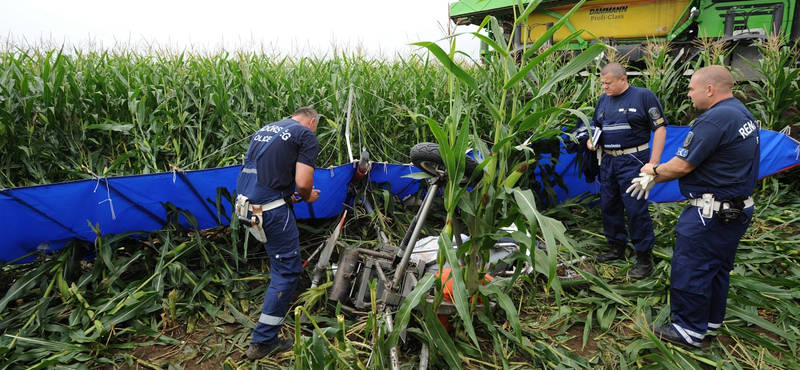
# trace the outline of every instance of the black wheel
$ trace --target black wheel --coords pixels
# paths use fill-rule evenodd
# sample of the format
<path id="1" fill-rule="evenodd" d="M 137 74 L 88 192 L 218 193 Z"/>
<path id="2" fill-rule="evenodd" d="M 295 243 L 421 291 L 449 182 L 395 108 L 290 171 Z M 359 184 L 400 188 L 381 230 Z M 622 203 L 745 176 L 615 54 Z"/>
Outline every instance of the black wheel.
<path id="1" fill-rule="evenodd" d="M 411 149 L 410 156 L 412 163 L 421 170 L 433 176 L 439 177 L 443 179 L 447 179 L 447 172 L 439 151 L 439 147 L 437 143 L 424 142 L 416 145 Z M 466 155 L 466 164 L 464 176 L 460 182 L 460 186 L 469 185 L 475 185 L 479 179 L 475 179 L 470 183 L 470 179 L 478 164 L 476 160 Z"/>

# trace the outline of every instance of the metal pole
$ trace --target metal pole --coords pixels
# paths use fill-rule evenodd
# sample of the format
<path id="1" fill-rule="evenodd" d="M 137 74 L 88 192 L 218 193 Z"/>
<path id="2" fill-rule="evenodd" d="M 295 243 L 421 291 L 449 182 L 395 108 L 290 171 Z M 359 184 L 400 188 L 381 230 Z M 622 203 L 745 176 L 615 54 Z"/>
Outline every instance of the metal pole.
<path id="1" fill-rule="evenodd" d="M 419 214 L 419 218 L 409 241 L 405 248 L 403 256 L 397 269 L 395 275 L 391 289 L 399 286 L 402 279 L 409 260 L 422 227 L 424 223 L 430 208 L 438 190 L 438 186 L 436 182 L 434 182 L 429 189 L 422 207 Z"/>
<path id="2" fill-rule="evenodd" d="M 390 356 L 391 366 L 392 370 L 399 370 L 399 359 L 397 351 L 397 344 L 390 349 Z M 385 312 L 386 314 L 386 321 L 387 327 L 390 334 L 394 329 L 393 319 L 389 309 L 387 308 Z"/>
<path id="3" fill-rule="evenodd" d="M 780 3 L 775 5 L 775 8 L 773 12 L 773 16 L 772 33 L 777 37 L 783 38 L 781 33 L 783 30 L 783 24 L 784 4 Z"/>
<path id="4" fill-rule="evenodd" d="M 388 280 L 384 272 L 379 263 L 375 262 L 375 271 L 377 272 L 378 276 L 382 283 L 386 286 L 389 284 Z"/>
<path id="5" fill-rule="evenodd" d="M 729 9 L 725 15 L 724 28 L 724 37 L 731 37 L 733 34 L 735 23 L 736 11 L 733 9 Z"/>
<path id="6" fill-rule="evenodd" d="M 392 260 L 395 256 L 391 253 L 387 253 L 376 251 L 371 249 L 359 248 L 355 248 L 354 250 L 358 251 L 360 255 L 361 254 L 383 259 Z"/>
<path id="7" fill-rule="evenodd" d="M 314 268 L 312 282 L 312 288 L 318 286 L 324 276 L 328 266 L 330 265 L 330 259 L 343 226 L 347 212 L 344 211 L 340 220 L 333 232 L 326 242 L 321 254 L 318 262 Z"/>
<path id="8" fill-rule="evenodd" d="M 420 356 L 420 361 L 419 370 L 426 370 L 427 368 L 429 357 L 429 349 L 427 345 L 428 344 L 423 343 L 422 346 Z"/>
<path id="9" fill-rule="evenodd" d="M 347 114 L 346 121 L 346 129 L 345 133 L 348 152 L 349 158 L 351 163 L 355 161 L 353 156 L 352 149 L 350 141 L 350 135 L 351 117 L 352 105 L 354 93 L 354 86 L 351 82 L 349 91 L 348 102 Z"/>

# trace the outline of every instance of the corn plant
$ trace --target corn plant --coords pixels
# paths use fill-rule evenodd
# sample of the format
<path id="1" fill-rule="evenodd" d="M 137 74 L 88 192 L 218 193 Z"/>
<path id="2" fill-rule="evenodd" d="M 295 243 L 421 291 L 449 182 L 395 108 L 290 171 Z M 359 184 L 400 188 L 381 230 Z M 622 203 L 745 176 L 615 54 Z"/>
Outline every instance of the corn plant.
<path id="1" fill-rule="evenodd" d="M 473 320 L 477 300 L 469 301 L 472 296 L 493 296 L 505 312 L 511 334 L 520 342 L 521 336 L 518 314 L 505 291 L 492 284 L 483 288 L 481 282 L 486 272 L 481 262 L 488 260 L 488 252 L 502 233 L 498 233 L 498 228 L 513 225 L 522 230 L 511 234 L 520 244 L 522 255 L 530 249 L 537 272 L 544 274 L 555 289 L 557 304 L 561 298 L 556 273 L 559 245 L 572 249 L 561 223 L 543 215 L 539 210 L 532 191 L 518 186 L 518 181 L 537 161 L 536 153 L 526 146 L 525 138 L 532 137 L 531 141 L 554 139 L 560 135 L 558 115 L 574 114 L 588 121 L 583 113 L 566 107 L 541 105 L 555 100 L 555 88 L 560 81 L 570 78 L 585 68 L 605 47 L 600 44 L 591 47 L 551 74 L 537 74 L 537 68 L 565 44 L 579 35 L 580 31 L 551 47 L 540 52 L 540 48 L 582 3 L 581 1 L 560 21 L 523 53 L 519 66 L 495 19 L 488 16 L 480 28 L 487 28 L 497 37 L 493 38 L 474 33 L 494 51 L 490 69 L 497 71 L 495 83 L 487 86 L 497 89 L 482 89 L 475 79 L 453 60 L 453 53 L 448 55 L 434 43 L 419 43 L 431 51 L 450 71 L 451 101 L 450 115 L 441 123 L 429 118 L 427 122 L 438 142 L 440 152 L 448 170 L 448 181 L 444 191 L 444 202 L 448 218 L 440 237 L 440 254 L 452 269 L 455 305 L 464 331 L 473 347 L 480 348 Z M 491 115 L 491 137 L 480 137 L 477 125 L 469 120 L 469 109 L 463 100 L 463 90 L 476 93 L 482 105 Z M 465 170 L 464 152 L 472 146 L 482 160 L 474 174 L 480 180 L 471 192 L 459 184 Z M 456 210 L 471 237 L 454 252 L 451 244 L 452 236 L 459 232 Z M 523 22 L 539 3 L 534 2 L 525 8 L 519 7 L 518 22 Z M 541 236 L 546 242 L 547 254 L 533 247 L 535 238 Z M 487 317 L 494 318 L 490 311 L 486 310 Z M 493 327 L 488 321 L 483 326 Z M 520 99 L 528 95 L 531 99 Z"/>
<path id="2" fill-rule="evenodd" d="M 724 65 L 726 60 L 731 52 L 730 48 L 723 42 L 721 42 L 712 38 L 698 38 L 693 41 L 693 45 L 698 51 L 691 60 L 693 60 L 692 69 L 697 70 L 703 66 L 718 65 Z"/>
<path id="3" fill-rule="evenodd" d="M 538 39 L 519 59 L 512 55 L 494 20 L 483 23 L 493 36 L 480 36 L 496 55 L 484 66 L 457 64 L 458 57 L 423 42 L 435 57 L 413 55 L 386 62 L 337 51 L 323 58 L 294 58 L 252 53 L 162 53 L 145 55 L 126 50 L 63 50 L 49 46 L 29 47 L 6 44 L 0 55 L 0 131 L 7 140 L 0 141 L 0 188 L 89 177 L 84 167 L 101 176 L 158 172 L 174 167 L 196 169 L 238 163 L 251 133 L 263 124 L 287 116 L 299 105 L 314 104 L 326 118 L 318 131 L 322 147 L 320 167 L 348 161 L 344 135 L 351 88 L 357 103 L 350 108 L 353 140 L 380 161 L 407 162 L 408 148 L 421 141 L 437 141 L 453 180 L 464 171 L 463 150 L 474 149 L 480 162 L 471 193 L 451 180 L 424 231 L 430 235 L 442 230 L 443 259 L 456 267 L 456 333 L 448 334 L 435 315 L 442 298 L 440 280 L 426 276 L 394 315 L 394 324 L 431 349 L 429 368 L 672 368 L 770 369 L 797 368 L 799 247 L 800 189 L 792 171 L 762 181 L 753 225 L 742 241 L 732 276 L 728 316 L 721 331 L 722 339 L 703 352 L 683 350 L 652 337 L 647 325 L 669 318 L 669 278 L 675 223 L 683 205 L 661 204 L 651 206 L 657 234 L 655 275 L 634 283 L 624 279 L 627 263 L 596 265 L 597 276 L 586 275 L 587 289 L 572 290 L 555 280 L 555 262 L 572 255 L 593 255 L 604 242 L 598 209 L 591 206 L 592 197 L 555 206 L 547 196 L 560 181 L 546 172 L 563 125 L 585 118 L 600 92 L 597 77 L 573 78 L 603 47 L 598 45 L 571 61 L 556 57 L 558 46 L 542 48 Z M 311 316 L 314 300 L 325 299 L 321 293 L 301 303 L 314 328 L 304 332 L 296 315 L 294 354 L 256 363 L 235 359 L 245 350 L 257 317 L 269 270 L 261 247 L 238 229 L 233 217 L 231 229 L 185 230 L 175 221 L 194 218 L 171 204 L 164 204 L 171 222 L 161 230 L 103 236 L 97 224 L 98 240 L 88 245 L 73 243 L 54 256 L 43 255 L 31 265 L 0 265 L 0 369 L 207 366 L 235 369 L 293 365 L 298 368 L 388 368 L 392 348 L 398 348 L 403 369 L 420 361 L 415 345 L 401 346 L 400 330 L 388 330 L 387 314 L 373 309 L 363 321 L 351 320 L 336 310 L 329 318 Z M 411 216 L 381 188 L 368 193 L 377 209 L 348 224 L 340 239 L 349 245 L 376 247 L 376 224 L 393 239 L 401 238 Z M 481 284 L 487 250 L 505 233 L 497 228 L 514 224 L 520 231 L 510 233 L 533 257 L 517 256 L 519 262 L 533 263 L 536 275 Z M 668 81 L 678 68 L 660 50 L 652 55 L 654 72 L 632 82 L 660 91 L 684 92 Z M 197 349 L 204 355 L 167 364 L 163 359 L 136 357 L 135 349 L 148 346 Z M 329 220 L 300 223 L 305 248 L 318 242 L 332 226 Z M 766 79 L 757 85 L 787 98 L 798 78 Z M 788 99 L 770 109 L 766 101 L 752 102 L 753 110 L 794 122 L 788 113 L 778 114 Z M 711 45 L 698 58 L 706 63 L 721 64 L 725 54 Z M 450 238 L 463 230 L 473 238 L 453 253 Z M 180 333 L 207 333 L 200 343 L 182 341 Z M 432 287 L 439 289 L 432 305 L 421 298 Z M 789 76 L 795 69 L 789 64 L 771 74 Z M 547 252 L 533 248 L 534 238 L 546 241 Z M 524 20 L 533 6 L 516 9 Z M 681 100 L 670 103 L 680 113 Z M 543 175 L 530 175 L 535 166 Z"/>
<path id="4" fill-rule="evenodd" d="M 763 128 L 778 131 L 797 124 L 798 118 L 789 114 L 792 109 L 797 109 L 800 98 L 800 70 L 797 66 L 800 50 L 796 44 L 792 46 L 784 46 L 780 37 L 772 36 L 763 43 L 758 45 L 763 57 L 755 63 L 751 63 L 754 69 L 761 75 L 761 79 L 748 82 L 754 96 L 743 96 L 744 100 L 748 101 L 753 114 L 761 121 Z"/>
<path id="5" fill-rule="evenodd" d="M 796 281 L 800 273 L 798 237 L 800 193 L 791 173 L 766 179 L 756 199 L 760 199 L 753 225 L 741 242 L 732 278 L 728 315 L 722 329 L 720 342 L 703 351 L 688 351 L 660 341 L 649 334 L 646 325 L 669 318 L 668 285 L 675 223 L 684 205 L 675 203 L 652 205 L 657 236 L 654 276 L 635 282 L 625 281 L 625 264 L 596 265 L 598 276 L 587 275 L 589 289 L 563 292 L 558 306 L 550 294 L 539 294 L 547 285 L 538 279 L 521 277 L 514 285 L 499 281 L 477 288 L 480 294 L 498 302 L 499 311 L 474 310 L 476 335 L 481 342 L 480 350 L 464 335 L 449 336 L 435 319 L 435 310 L 424 302 L 421 295 L 437 283 L 433 277 L 424 278 L 397 312 L 394 324 L 428 345 L 432 352 L 430 368 L 459 368 L 454 359 L 493 366 L 588 369 L 605 368 L 665 368 L 778 369 L 799 367 L 796 354 L 800 321 Z M 175 348 L 191 347 L 172 332 L 173 317 L 178 317 L 186 331 L 201 331 L 228 325 L 238 328 L 231 333 L 210 330 L 206 341 L 223 340 L 227 345 L 201 349 L 228 357 L 221 367 L 230 369 L 272 366 L 230 359 L 245 350 L 259 307 L 266 275 L 254 271 L 265 270 L 263 253 L 234 241 L 241 233 L 217 229 L 200 231 L 169 225 L 162 231 L 100 237 L 93 246 L 70 245 L 57 255 L 26 265 L 2 265 L 3 281 L 12 275 L 0 302 L 0 368 L 95 368 L 110 364 L 156 368 L 167 366 L 161 359 L 132 357 L 134 348 L 153 345 Z M 390 348 L 399 342 L 399 331 L 387 332 L 384 313 L 373 310 L 364 321 L 351 321 L 335 311 L 329 319 L 312 318 L 317 324 L 310 333 L 295 324 L 296 351 L 271 361 L 303 368 L 386 368 Z M 561 207 L 539 211 L 546 218 L 562 220 L 576 254 L 594 254 L 602 240 L 599 210 L 585 203 L 567 202 Z M 185 367 L 214 365 L 215 357 L 182 360 Z M 413 346 L 399 353 L 405 367 L 417 360 Z M 86 260 L 79 258 L 86 247 L 94 249 L 97 258 Z M 518 312 L 518 324 L 508 315 L 498 320 L 497 312 Z M 166 205 L 176 217 L 192 217 Z M 312 224 L 302 227 L 307 232 L 318 226 Z"/>
<path id="6" fill-rule="evenodd" d="M 679 63 L 681 59 L 670 55 L 671 48 L 670 43 L 652 41 L 645 44 L 644 62 L 645 66 L 640 77 L 631 79 L 633 85 L 647 88 L 655 93 L 661 102 L 669 123 L 673 125 L 686 125 L 686 113 L 692 105 L 686 97 L 688 79 L 683 77 L 688 64 Z"/>
<path id="7" fill-rule="evenodd" d="M 92 247 L 97 257 L 89 263 L 81 260 L 87 246 L 76 243 L 69 245 L 52 258 L 36 262 L 29 271 L 19 276 L 0 301 L 1 332 L 0 345 L 3 368 L 48 368 L 52 366 L 74 366 L 92 359 L 114 362 L 117 351 L 133 347 L 115 339 L 140 335 L 149 336 L 154 343 L 167 344 L 178 343 L 169 334 L 179 325 L 192 332 L 205 321 L 235 323 L 251 330 L 255 325 L 249 317 L 252 311 L 259 312 L 259 307 L 248 303 L 255 298 L 245 283 L 263 278 L 258 276 L 241 276 L 230 262 L 236 260 L 244 267 L 248 255 L 235 253 L 218 243 L 231 243 L 223 236 L 211 237 L 208 231 L 185 230 L 174 224 L 151 234 L 135 232 L 98 238 Z M 176 216 L 187 219 L 192 224 L 193 216 L 165 204 Z"/>
<path id="8" fill-rule="evenodd" d="M 87 169 L 99 176 L 111 176 L 219 167 L 239 163 L 252 133 L 264 124 L 284 118 L 299 106 L 314 105 L 325 118 L 318 132 L 323 154 L 318 165 L 324 167 L 350 162 L 344 134 L 349 113 L 355 152 L 367 147 L 375 160 L 408 163 L 408 149 L 416 142 L 429 140 L 429 134 L 408 115 L 409 110 L 422 112 L 438 119 L 444 112 L 446 71 L 424 55 L 413 55 L 392 61 L 370 60 L 356 54 L 337 53 L 325 58 L 295 58 L 240 52 L 199 55 L 186 52 L 143 55 L 125 49 L 109 51 L 12 48 L 0 51 L 0 130 L 11 139 L 0 143 L 4 155 L 0 163 L 0 187 L 11 187 L 88 178 Z M 349 99 L 351 89 L 355 97 L 351 106 Z"/>

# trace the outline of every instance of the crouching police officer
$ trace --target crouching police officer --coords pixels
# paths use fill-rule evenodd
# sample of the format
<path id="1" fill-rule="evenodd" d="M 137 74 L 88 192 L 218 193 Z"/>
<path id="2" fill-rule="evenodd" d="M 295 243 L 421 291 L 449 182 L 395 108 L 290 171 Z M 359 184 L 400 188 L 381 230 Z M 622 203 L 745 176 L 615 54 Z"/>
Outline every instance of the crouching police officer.
<path id="1" fill-rule="evenodd" d="M 658 165 L 646 164 L 640 171 L 646 175 L 634 180 L 632 190 L 634 195 L 648 192 L 653 182 L 644 181 L 645 187 L 640 186 L 641 179 L 654 175 L 655 184 L 679 179 L 680 192 L 689 199 L 689 204 L 680 215 L 676 229 L 677 234 L 671 268 L 670 299 L 673 318 L 671 325 L 651 327 L 654 333 L 664 340 L 689 348 L 700 348 L 705 336 L 713 337 L 724 321 L 730 278 L 738 243 L 750 224 L 754 208 L 751 196 L 758 176 L 760 155 L 759 130 L 752 115 L 740 101 L 732 96 L 734 78 L 724 66 L 709 66 L 696 71 L 690 80 L 688 96 L 696 108 L 706 111 L 695 121 L 682 146 L 670 161 Z"/>

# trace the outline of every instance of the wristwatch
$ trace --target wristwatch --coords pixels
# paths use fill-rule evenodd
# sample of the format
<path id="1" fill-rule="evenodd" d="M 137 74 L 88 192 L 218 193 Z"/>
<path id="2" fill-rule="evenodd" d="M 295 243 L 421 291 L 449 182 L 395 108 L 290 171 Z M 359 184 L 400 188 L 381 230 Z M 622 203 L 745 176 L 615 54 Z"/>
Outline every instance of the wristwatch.
<path id="1" fill-rule="evenodd" d="M 656 164 L 652 167 L 655 177 L 659 175 L 657 171 L 657 169 L 660 164 L 660 163 Z"/>

